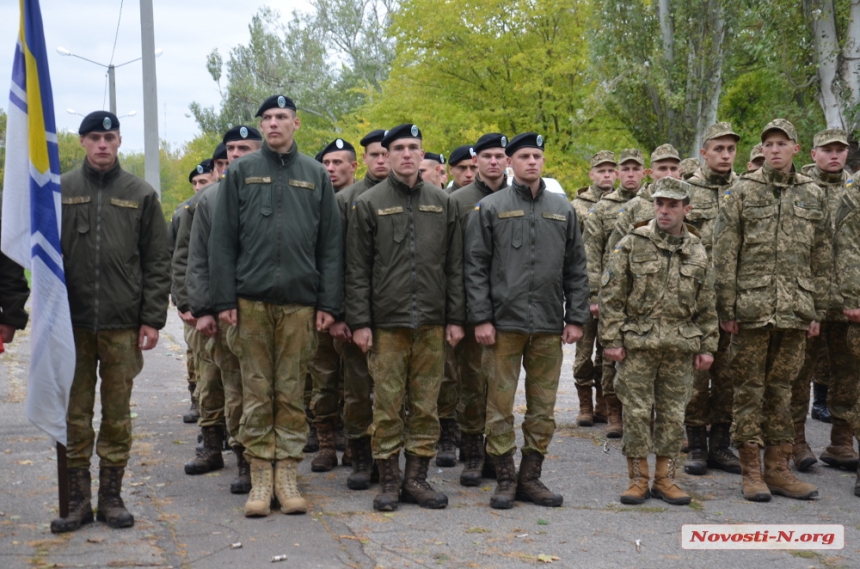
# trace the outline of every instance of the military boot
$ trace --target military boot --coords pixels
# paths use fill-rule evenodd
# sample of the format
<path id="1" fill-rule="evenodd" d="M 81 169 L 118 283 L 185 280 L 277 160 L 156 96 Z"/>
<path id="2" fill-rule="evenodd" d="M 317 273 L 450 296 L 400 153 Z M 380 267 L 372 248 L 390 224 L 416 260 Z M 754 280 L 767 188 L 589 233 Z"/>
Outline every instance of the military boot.
<path id="1" fill-rule="evenodd" d="M 244 455 L 244 446 L 238 445 L 232 449 L 236 457 L 237 463 L 238 475 L 230 484 L 230 492 L 234 494 L 248 494 L 252 487 L 250 471 L 250 466 Z"/>
<path id="2" fill-rule="evenodd" d="M 463 450 L 465 457 L 465 464 L 462 472 L 460 476 L 460 485 L 469 487 L 481 485 L 482 477 L 482 473 L 485 462 L 483 435 L 479 434 L 462 434 Z"/>
<path id="3" fill-rule="evenodd" d="M 496 479 L 495 461 L 487 458 L 485 458 L 484 465 L 482 471 L 482 478 L 489 479 Z M 489 456 L 487 452 L 487 440 L 488 439 L 484 438 L 483 446 L 484 450 L 484 456 L 487 457 Z"/>
<path id="4" fill-rule="evenodd" d="M 274 475 L 274 493 L 280 504 L 280 509 L 283 514 L 303 514 L 307 512 L 308 506 L 307 502 L 301 495 L 298 489 L 297 480 L 297 471 L 298 461 L 295 459 L 287 458 L 275 462 Z"/>
<path id="5" fill-rule="evenodd" d="M 651 495 L 673 505 L 686 505 L 690 504 L 691 500 L 690 496 L 686 493 L 675 483 L 676 463 L 675 459 L 663 456 L 658 456 L 656 460 L 654 481 L 651 490 Z"/>
<path id="6" fill-rule="evenodd" d="M 605 396 L 608 415 L 608 424 L 605 431 L 607 438 L 614 439 L 621 439 L 623 434 L 622 413 L 622 404 L 619 398 L 614 394 Z"/>
<path id="7" fill-rule="evenodd" d="M 493 462 L 496 475 L 497 484 L 493 494 L 490 500 L 490 506 L 494 509 L 511 509 L 516 498 L 517 486 L 517 474 L 514 462 L 513 451 L 510 451 L 504 455 L 491 457 L 487 462 Z"/>
<path id="8" fill-rule="evenodd" d="M 250 463 L 251 489 L 247 500 L 244 507 L 244 513 L 245 517 L 257 517 L 268 516 L 271 512 L 271 505 L 273 489 L 273 470 L 271 461 L 267 459 L 251 458 Z"/>
<path id="9" fill-rule="evenodd" d="M 121 497 L 121 486 L 124 473 L 124 467 L 100 467 L 98 499 L 96 520 L 105 522 L 110 528 L 127 528 L 134 526 L 134 517 L 126 508 Z"/>
<path id="10" fill-rule="evenodd" d="M 364 490 L 369 488 L 371 484 L 373 466 L 374 462 L 372 457 L 371 440 L 369 436 L 365 436 L 358 439 L 348 439 L 348 448 L 352 450 L 353 462 L 352 466 L 353 470 L 348 477 L 347 482 L 347 488 L 354 490 Z"/>
<path id="11" fill-rule="evenodd" d="M 303 453 L 316 453 L 319 449 L 319 444 L 316 426 L 313 420 L 313 414 L 310 410 L 306 409 L 305 412 L 309 430 L 308 438 L 303 449 Z"/>
<path id="12" fill-rule="evenodd" d="M 793 461 L 797 470 L 803 472 L 808 471 L 812 466 L 818 462 L 805 437 L 805 422 L 799 422 L 794 424 L 795 432 L 793 447 Z"/>
<path id="13" fill-rule="evenodd" d="M 761 455 L 759 445 L 754 442 L 746 442 L 739 448 L 740 462 L 742 473 L 742 489 L 743 495 L 746 500 L 758 502 L 766 502 L 771 500 L 771 493 L 768 487 L 762 479 Z"/>
<path id="14" fill-rule="evenodd" d="M 349 439 L 347 439 L 345 449 L 342 454 L 341 459 L 341 465 L 347 467 L 352 467 L 354 459 L 353 448 L 349 443 Z"/>
<path id="15" fill-rule="evenodd" d="M 829 389 L 827 385 L 824 385 L 813 382 L 813 399 L 811 417 L 816 420 L 827 423 L 831 423 L 832 421 L 831 415 L 827 403 L 827 398 Z"/>
<path id="16" fill-rule="evenodd" d="M 399 467 L 399 452 L 386 459 L 375 459 L 379 469 L 380 487 L 378 492 L 373 501 L 373 506 L 374 510 L 388 512 L 397 510 L 400 500 L 401 480 L 401 473 Z"/>
<path id="17" fill-rule="evenodd" d="M 333 422 L 329 422 L 316 423 L 319 442 L 319 449 L 311 464 L 311 468 L 313 472 L 327 472 L 332 470 L 338 463 L 336 451 L 336 442 L 335 427 Z"/>
<path id="18" fill-rule="evenodd" d="M 551 492 L 540 480 L 542 472 L 542 464 L 544 460 L 544 455 L 535 452 L 523 453 L 518 476 L 516 494 L 516 500 L 527 501 L 546 507 L 560 507 L 563 502 L 563 496 Z"/>
<path id="19" fill-rule="evenodd" d="M 584 427 L 589 427 L 594 425 L 594 410 L 592 396 L 592 387 L 577 387 L 577 392 L 579 400 L 579 413 L 576 420 L 577 426 Z"/>
<path id="20" fill-rule="evenodd" d="M 79 468 L 69 468 L 68 473 L 68 516 L 64 518 L 56 518 L 51 522 L 50 529 L 52 533 L 62 533 L 76 531 L 82 525 L 92 523 L 94 518 L 91 500 L 91 475 L 89 469 Z"/>
<path id="21" fill-rule="evenodd" d="M 183 414 L 183 422 L 188 424 L 195 423 L 199 420 L 200 415 L 199 410 L 198 401 L 194 394 L 195 392 L 196 384 L 188 382 L 188 387 L 191 403 L 188 411 Z"/>
<path id="22" fill-rule="evenodd" d="M 600 423 L 606 424 L 608 414 L 604 395 L 600 378 L 596 378 L 595 381 L 595 400 L 594 415 L 593 419 L 595 424 Z"/>
<path id="23" fill-rule="evenodd" d="M 638 505 L 643 504 L 651 496 L 649 488 L 649 470 L 647 458 L 639 458 L 627 457 L 629 484 L 628 488 L 620 495 L 620 503 L 630 505 Z"/>
<path id="24" fill-rule="evenodd" d="M 421 457 L 413 455 L 407 453 L 404 477 L 401 489 L 401 502 L 418 504 L 421 508 L 436 509 L 445 508 L 448 504 L 448 499 L 446 495 L 433 489 L 426 480 L 430 457 Z"/>
<path id="25" fill-rule="evenodd" d="M 708 459 L 708 449 L 707 428 L 704 426 L 686 426 L 686 430 L 688 443 L 688 451 L 684 470 L 687 474 L 696 475 L 703 475 L 707 473 Z"/>
<path id="26" fill-rule="evenodd" d="M 709 448 L 707 464 L 710 468 L 714 468 L 722 470 L 726 472 L 737 474 L 741 473 L 740 463 L 738 458 L 731 450 L 730 424 L 726 423 L 711 424 L 710 433 Z"/>
<path id="27" fill-rule="evenodd" d="M 794 476 L 789 467 L 789 463 L 792 453 L 792 442 L 783 442 L 777 445 L 769 445 L 765 447 L 764 460 L 764 474 L 763 479 L 771 493 L 797 499 L 811 499 L 818 496 L 818 490 L 816 486 L 802 482 Z"/>
<path id="28" fill-rule="evenodd" d="M 335 447 L 337 451 L 345 452 L 347 446 L 347 441 L 344 429 L 343 423 L 338 421 L 335 430 Z"/>
<path id="29" fill-rule="evenodd" d="M 440 419 L 440 436 L 437 445 L 437 453 L 435 462 L 436 466 L 443 467 L 452 467 L 456 465 L 456 430 L 457 424 L 455 419 Z"/>
<path id="30" fill-rule="evenodd" d="M 223 444 L 223 430 L 221 426 L 202 427 L 203 435 L 203 449 L 197 452 L 195 458 L 185 464 L 184 469 L 186 474 L 191 475 L 204 474 L 208 472 L 223 469 L 224 465 L 222 450 Z"/>
<path id="31" fill-rule="evenodd" d="M 849 424 L 841 423 L 833 423 L 831 427 L 831 443 L 820 456 L 821 460 L 825 463 L 831 466 L 843 468 L 847 470 L 856 470 L 858 466 L 858 454 L 854 451 L 853 438 L 853 430 Z"/>

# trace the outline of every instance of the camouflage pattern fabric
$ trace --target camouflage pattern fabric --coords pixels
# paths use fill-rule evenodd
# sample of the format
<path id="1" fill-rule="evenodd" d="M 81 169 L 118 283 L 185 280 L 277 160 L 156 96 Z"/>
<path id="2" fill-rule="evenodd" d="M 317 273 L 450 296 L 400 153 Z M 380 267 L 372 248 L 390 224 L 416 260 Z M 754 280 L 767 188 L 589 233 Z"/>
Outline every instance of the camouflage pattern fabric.
<path id="1" fill-rule="evenodd" d="M 728 349 L 730 344 L 731 334 L 720 329 L 718 348 L 714 356 L 714 362 L 709 370 L 693 370 L 693 383 L 690 399 L 687 406 L 684 421 L 685 425 L 693 427 L 701 427 L 714 424 L 731 424 L 732 420 L 733 390 L 733 383 L 728 358 Z"/>
<path id="2" fill-rule="evenodd" d="M 456 348 L 457 363 L 460 375 L 461 405 L 461 411 L 458 416 L 460 429 L 463 434 L 478 435 L 484 433 L 486 421 L 487 395 L 487 383 L 491 364 L 487 358 L 487 350 L 475 338 L 473 325 L 465 328 L 465 335 Z"/>
<path id="3" fill-rule="evenodd" d="M 199 346 L 197 359 L 198 363 L 199 380 L 197 384 L 197 393 L 200 416 L 198 420 L 199 427 L 225 426 L 225 398 L 221 370 L 214 362 L 212 350 L 207 348 L 209 338 L 195 330 L 194 336 L 195 344 Z"/>
<path id="4" fill-rule="evenodd" d="M 343 345 L 343 353 L 344 399 L 343 414 L 344 430 L 347 438 L 356 439 L 369 436 L 373 418 L 373 403 L 371 398 L 373 391 L 373 380 L 368 370 L 367 355 L 353 343 Z"/>
<path id="5" fill-rule="evenodd" d="M 309 365 L 309 374 L 312 378 L 313 390 L 310 408 L 314 415 L 314 422 L 319 423 L 335 422 L 338 418 L 339 391 L 343 389 L 343 380 L 341 358 L 342 347 L 327 331 L 317 332 L 317 348 L 314 356 Z"/>
<path id="6" fill-rule="evenodd" d="M 600 382 L 603 374 L 603 349 L 597 338 L 598 321 L 590 315 L 588 323 L 583 328 L 583 336 L 576 345 L 573 367 L 573 374 L 576 387 L 593 387 L 596 382 Z"/>
<path id="7" fill-rule="evenodd" d="M 610 251 L 614 250 L 619 241 L 631 231 L 634 227 L 643 222 L 652 220 L 655 216 L 654 203 L 652 195 L 654 184 L 648 184 L 642 188 L 636 196 L 625 203 L 619 212 L 614 227 L 611 232 L 606 244 L 606 250 Z"/>
<path id="8" fill-rule="evenodd" d="M 441 385 L 437 405 L 437 411 L 439 419 L 450 419 L 455 420 L 457 417 L 457 408 L 460 401 L 460 379 L 456 361 L 455 349 L 445 342 L 445 362 L 443 379 Z"/>
<path id="9" fill-rule="evenodd" d="M 590 292 L 589 299 L 589 304 L 597 304 L 600 287 L 600 280 L 608 262 L 606 246 L 610 236 L 616 225 L 620 211 L 626 202 L 635 197 L 639 190 L 629 191 L 621 187 L 607 194 L 589 211 L 584 223 L 583 241 L 586 254 L 589 285 Z"/>
<path id="10" fill-rule="evenodd" d="M 192 333 L 196 331 L 196 328 L 184 322 L 184 338 L 186 342 L 186 364 L 188 376 L 188 383 L 193 384 L 197 384 L 196 363 L 196 357 L 191 347 L 192 343 L 190 337 Z"/>
<path id="11" fill-rule="evenodd" d="M 138 329 L 92 331 L 78 328 L 73 329 L 76 354 L 75 373 L 71 389 L 67 414 L 67 452 L 68 468 L 89 468 L 94 446 L 100 459 L 100 467 L 125 467 L 128 461 L 132 442 L 132 425 L 130 413 L 130 400 L 134 379 L 143 368 L 143 357 L 138 345 Z M 102 412 L 97 443 L 92 423 L 94 412 L 97 369 L 100 380 L 100 396 Z"/>
<path id="12" fill-rule="evenodd" d="M 222 321 L 218 321 L 218 333 L 214 337 L 207 339 L 204 350 L 220 372 L 220 382 L 219 387 L 221 391 L 220 397 L 223 401 L 223 422 L 226 426 L 229 437 L 228 443 L 232 447 L 238 444 L 236 437 L 238 433 L 242 412 L 242 387 L 240 365 L 239 360 L 228 347 L 228 336 L 234 328 Z"/>

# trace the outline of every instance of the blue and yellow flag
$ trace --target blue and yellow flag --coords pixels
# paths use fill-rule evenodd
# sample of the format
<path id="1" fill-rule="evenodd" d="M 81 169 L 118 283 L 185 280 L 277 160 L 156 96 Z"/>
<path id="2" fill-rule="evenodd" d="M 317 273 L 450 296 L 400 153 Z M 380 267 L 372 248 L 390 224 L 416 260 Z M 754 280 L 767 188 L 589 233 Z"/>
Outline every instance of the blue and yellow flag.
<path id="1" fill-rule="evenodd" d="M 20 29 L 15 49 L 6 136 L 6 157 L 0 242 L 3 253 L 32 272 L 31 317 L 31 357 L 26 409 L 28 419 L 59 443 L 66 445 L 66 413 L 75 364 L 75 353 L 60 239 L 61 209 L 60 172 L 52 93 L 39 0 L 20 0 Z"/>

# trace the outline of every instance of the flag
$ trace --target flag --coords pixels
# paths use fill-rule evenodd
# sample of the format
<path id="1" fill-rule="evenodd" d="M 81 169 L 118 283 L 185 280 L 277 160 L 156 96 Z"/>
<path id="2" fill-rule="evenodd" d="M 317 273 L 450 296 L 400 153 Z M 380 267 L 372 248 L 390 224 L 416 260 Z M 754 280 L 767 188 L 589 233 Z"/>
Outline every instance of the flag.
<path id="1" fill-rule="evenodd" d="M 0 249 L 13 260 L 32 272 L 31 304 L 31 357 L 26 409 L 27 418 L 62 446 L 66 444 L 66 415 L 75 366 L 75 351 L 60 240 L 61 208 L 60 171 L 54 108 L 39 0 L 19 0 L 21 11 L 19 32 L 15 49 L 6 136 L 6 159 L 2 211 L 2 231 Z"/>

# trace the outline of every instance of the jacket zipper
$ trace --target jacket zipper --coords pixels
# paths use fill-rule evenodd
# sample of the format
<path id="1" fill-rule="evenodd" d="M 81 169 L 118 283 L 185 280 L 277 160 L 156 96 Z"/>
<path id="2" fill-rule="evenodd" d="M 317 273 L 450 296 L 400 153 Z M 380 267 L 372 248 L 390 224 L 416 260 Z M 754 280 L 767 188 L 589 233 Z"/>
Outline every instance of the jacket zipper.
<path id="1" fill-rule="evenodd" d="M 99 326 L 99 301 L 100 279 L 100 256 L 101 234 L 101 217 L 103 190 L 103 176 L 99 176 L 97 196 L 96 235 L 95 254 L 94 305 L 94 330 L 98 332 Z"/>
<path id="2" fill-rule="evenodd" d="M 417 278 L 416 271 L 416 261 L 415 257 L 416 253 L 414 223 L 414 219 L 412 203 L 412 194 L 411 191 L 407 194 L 407 207 L 409 218 L 410 240 L 411 266 L 412 296 L 412 325 L 413 329 L 417 329 L 418 325 L 417 302 L 417 293 L 416 282 Z"/>
<path id="3" fill-rule="evenodd" d="M 530 275 L 530 282 L 528 298 L 529 330 L 530 334 L 534 332 L 532 302 L 532 294 L 534 287 L 535 261 L 535 215 L 534 206 L 535 202 L 533 198 L 530 205 L 530 221 L 529 234 L 530 262 L 531 266 Z"/>
<path id="4" fill-rule="evenodd" d="M 280 263 L 281 259 L 281 208 L 282 204 L 281 195 L 282 191 L 277 191 L 278 206 L 276 214 L 276 231 L 277 237 L 275 273 L 275 291 L 285 289 L 280 286 L 280 271 L 281 267 Z M 277 188 L 282 187 L 284 177 L 283 172 L 285 165 L 283 156 L 279 156 L 280 162 L 280 166 L 278 174 L 278 184 L 269 191 L 275 192 Z M 273 200 L 276 196 L 271 196 Z"/>

